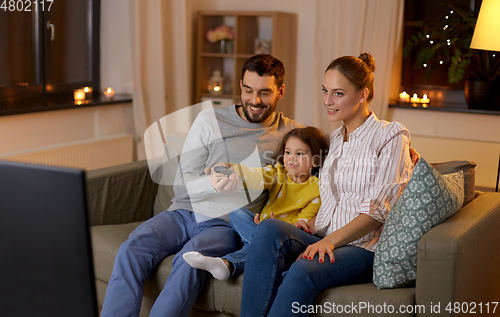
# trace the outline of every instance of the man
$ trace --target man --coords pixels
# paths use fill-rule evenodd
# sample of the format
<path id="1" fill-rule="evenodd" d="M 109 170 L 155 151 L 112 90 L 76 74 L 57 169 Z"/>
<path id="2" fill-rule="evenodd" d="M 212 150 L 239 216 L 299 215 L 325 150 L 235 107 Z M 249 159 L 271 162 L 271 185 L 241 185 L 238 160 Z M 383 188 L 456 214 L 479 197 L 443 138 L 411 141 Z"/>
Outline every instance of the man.
<path id="1" fill-rule="evenodd" d="M 260 164 L 269 164 L 271 155 L 284 135 L 290 130 L 301 125 L 275 112 L 277 102 L 284 96 L 285 88 L 283 82 L 285 73 L 283 65 L 279 60 L 269 55 L 261 54 L 252 57 L 243 65 L 241 83 L 241 104 L 222 109 L 201 112 L 191 127 L 180 159 L 179 170 L 174 186 L 175 197 L 169 209 L 150 219 L 137 228 L 121 246 L 116 257 L 112 275 L 109 282 L 101 316 L 138 316 L 143 293 L 143 284 L 153 269 L 167 256 L 176 253 L 173 263 L 173 268 L 162 291 L 156 301 L 149 316 L 187 316 L 210 273 L 193 268 L 183 260 L 182 254 L 191 251 L 197 251 L 207 256 L 218 257 L 233 252 L 241 247 L 241 243 L 227 221 L 215 217 L 221 216 L 220 210 L 223 205 L 227 206 L 227 200 L 238 195 L 224 195 L 215 193 L 224 188 L 233 188 L 237 179 L 235 174 L 220 181 L 214 189 L 203 169 L 222 161 L 238 163 L 251 157 L 253 153 L 258 153 Z M 257 198 L 234 202 L 243 204 L 237 207 L 243 207 L 249 200 L 253 202 L 245 207 L 255 211 L 261 210 L 266 200 L 265 194 Z"/>

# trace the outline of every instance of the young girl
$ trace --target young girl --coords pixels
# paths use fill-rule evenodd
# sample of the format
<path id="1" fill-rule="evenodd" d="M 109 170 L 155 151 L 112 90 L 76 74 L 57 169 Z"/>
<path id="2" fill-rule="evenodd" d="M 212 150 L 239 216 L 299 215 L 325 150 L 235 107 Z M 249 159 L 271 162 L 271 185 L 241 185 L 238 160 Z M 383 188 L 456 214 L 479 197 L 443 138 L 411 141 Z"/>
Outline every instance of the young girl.
<path id="1" fill-rule="evenodd" d="M 249 210 L 242 208 L 232 212 L 230 216 L 230 223 L 235 232 L 239 234 L 244 245 L 242 249 L 221 258 L 208 257 L 196 252 L 188 252 L 183 255 L 184 260 L 193 267 L 209 271 L 217 280 L 226 280 L 231 276 L 240 274 L 244 269 L 248 247 L 256 227 L 259 223 L 267 218 L 276 218 L 299 227 L 316 215 L 320 206 L 318 179 L 317 175 L 328 150 L 328 142 L 324 135 L 317 129 L 312 127 L 294 129 L 286 134 L 272 160 L 277 164 L 264 167 L 260 173 L 243 165 L 233 165 L 232 169 L 244 179 L 248 187 L 256 187 L 264 185 L 264 189 L 269 190 L 269 199 L 261 214 L 253 215 Z M 216 178 L 222 176 L 213 174 Z"/>
<path id="2" fill-rule="evenodd" d="M 330 121 L 343 121 L 343 125 L 330 134 L 330 150 L 319 175 L 322 204 L 316 217 L 305 223 L 299 228 L 271 219 L 258 226 L 249 247 L 243 286 L 241 316 L 295 316 L 292 303 L 298 303 L 303 307 L 310 307 L 319 293 L 328 288 L 343 285 L 368 282 L 372 280 L 372 270 L 374 254 L 387 213 L 404 188 L 411 175 L 412 169 L 409 152 L 409 131 L 399 123 L 378 120 L 374 113 L 367 110 L 368 104 L 373 99 L 373 73 L 375 66 L 373 56 L 363 52 L 359 57 L 345 56 L 334 60 L 325 72 L 322 88 L 325 113 Z M 303 231 L 314 231 L 313 236 Z"/>

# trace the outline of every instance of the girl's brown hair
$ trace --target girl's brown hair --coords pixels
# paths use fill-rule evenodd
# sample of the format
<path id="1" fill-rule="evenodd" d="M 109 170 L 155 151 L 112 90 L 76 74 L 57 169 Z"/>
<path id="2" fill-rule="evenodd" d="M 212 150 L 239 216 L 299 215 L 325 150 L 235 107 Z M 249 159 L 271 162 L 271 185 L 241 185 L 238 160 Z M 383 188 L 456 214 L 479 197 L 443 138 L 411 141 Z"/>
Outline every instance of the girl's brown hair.
<path id="1" fill-rule="evenodd" d="M 308 145 L 311 151 L 313 163 L 315 165 L 311 171 L 311 175 L 318 176 L 319 170 L 323 164 L 324 160 L 328 154 L 329 146 L 329 141 L 321 131 L 314 127 L 306 127 L 304 128 L 296 128 L 288 132 L 284 137 L 273 157 L 273 161 L 278 162 L 282 165 L 284 165 L 283 159 L 287 140 L 291 137 L 296 137 L 304 143 Z"/>
<path id="2" fill-rule="evenodd" d="M 338 70 L 343 75 L 359 90 L 366 88 L 370 91 L 366 101 L 369 102 L 373 99 L 374 92 L 373 81 L 373 73 L 375 70 L 375 59 L 368 53 L 362 53 L 359 57 L 347 56 L 340 57 L 331 62 L 331 63 L 327 68 L 325 72 L 332 70 Z"/>

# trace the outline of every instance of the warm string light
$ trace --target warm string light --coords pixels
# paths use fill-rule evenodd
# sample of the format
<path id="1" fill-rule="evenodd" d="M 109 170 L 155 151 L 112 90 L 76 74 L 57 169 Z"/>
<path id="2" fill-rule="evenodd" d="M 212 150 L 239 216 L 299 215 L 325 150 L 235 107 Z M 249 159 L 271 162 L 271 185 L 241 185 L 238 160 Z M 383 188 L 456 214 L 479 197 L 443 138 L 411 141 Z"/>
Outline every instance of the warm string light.
<path id="1" fill-rule="evenodd" d="M 447 41 L 446 43 L 449 47 L 451 44 L 451 39 L 447 39 L 446 41 Z M 443 26 L 443 30 L 445 30 L 450 26 L 447 24 Z M 429 42 L 432 46 L 434 44 L 434 40 L 429 40 Z M 424 63 L 422 65 L 425 69 L 428 65 L 429 64 Z M 427 34 L 425 35 L 427 39 L 430 39 L 430 34 Z M 443 61 L 439 61 L 439 64 L 442 65 L 445 63 Z M 446 15 L 445 18 L 447 20 L 449 19 L 449 15 Z M 455 12 L 452 10 L 450 10 L 450 14 L 452 14 Z M 494 57 L 495 57 L 494 53 L 493 56 Z"/>

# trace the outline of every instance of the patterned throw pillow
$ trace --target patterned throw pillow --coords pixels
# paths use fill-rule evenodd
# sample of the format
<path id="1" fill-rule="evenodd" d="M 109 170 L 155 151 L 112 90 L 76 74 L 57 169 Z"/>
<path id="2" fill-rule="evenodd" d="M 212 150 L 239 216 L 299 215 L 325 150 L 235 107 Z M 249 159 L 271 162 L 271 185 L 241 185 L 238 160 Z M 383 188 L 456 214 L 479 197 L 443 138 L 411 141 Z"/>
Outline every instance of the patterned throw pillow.
<path id="1" fill-rule="evenodd" d="M 464 180 L 462 171 L 442 176 L 422 158 L 418 162 L 406 187 L 388 214 L 375 254 L 373 280 L 378 289 L 401 287 L 411 285 L 415 282 L 417 265 L 417 245 L 421 237 L 432 228 L 453 215 L 462 207 L 464 196 Z"/>

